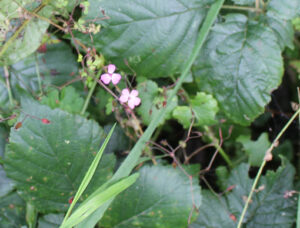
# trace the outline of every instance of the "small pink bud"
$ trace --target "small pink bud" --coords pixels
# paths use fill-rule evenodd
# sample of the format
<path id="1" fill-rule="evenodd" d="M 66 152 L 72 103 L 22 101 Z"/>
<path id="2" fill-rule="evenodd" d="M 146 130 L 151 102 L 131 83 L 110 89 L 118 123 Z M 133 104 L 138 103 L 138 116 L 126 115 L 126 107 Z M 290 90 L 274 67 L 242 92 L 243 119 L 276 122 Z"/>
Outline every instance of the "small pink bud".
<path id="1" fill-rule="evenodd" d="M 41 121 L 45 124 L 50 124 L 50 121 L 48 119 L 44 118 L 42 118 Z"/>

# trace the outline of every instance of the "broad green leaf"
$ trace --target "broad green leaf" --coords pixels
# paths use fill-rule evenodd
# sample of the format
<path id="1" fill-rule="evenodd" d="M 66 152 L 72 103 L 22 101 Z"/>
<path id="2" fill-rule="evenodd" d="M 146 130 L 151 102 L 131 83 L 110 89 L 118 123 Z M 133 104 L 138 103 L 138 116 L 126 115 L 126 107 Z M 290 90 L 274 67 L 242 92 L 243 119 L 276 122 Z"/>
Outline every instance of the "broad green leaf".
<path id="1" fill-rule="evenodd" d="M 137 112 L 141 115 L 143 121 L 147 126 L 155 116 L 160 110 L 161 109 L 167 105 L 166 101 L 170 92 L 160 88 L 157 85 L 154 81 L 149 80 L 138 84 L 137 89 L 139 92 L 139 96 L 141 99 L 141 105 L 137 108 Z M 175 96 L 172 100 L 170 105 L 168 106 L 167 113 L 165 119 L 166 120 L 171 118 L 173 109 L 177 106 L 177 96 Z M 160 124 L 164 123 L 161 120 Z"/>
<path id="2" fill-rule="evenodd" d="M 14 186 L 13 182 L 8 178 L 7 177 L 5 172 L 2 166 L 0 164 L 0 197 L 3 197 L 4 196 L 13 190 Z"/>
<path id="3" fill-rule="evenodd" d="M 172 0 L 164 1 L 156 0 L 152 1 L 130 0 L 108 0 L 102 1 L 94 0 L 90 0 L 90 6 L 88 15 L 83 19 L 88 20 L 95 19 L 95 23 L 98 23 L 102 25 L 100 33 L 96 34 L 92 43 L 89 35 L 79 34 L 75 36 L 88 46 L 92 46 L 104 54 L 105 58 L 117 65 L 121 69 L 129 73 L 135 72 L 137 76 L 158 77 L 164 77 L 176 73 L 180 73 L 185 65 L 187 64 L 188 58 L 191 54 L 196 42 L 197 37 L 197 33 L 202 22 L 210 5 L 215 0 L 191 0 L 187 1 L 179 0 Z M 110 18 L 102 20 L 103 13 Z"/>
<path id="4" fill-rule="evenodd" d="M 15 228 L 26 227 L 25 214 L 25 202 L 19 197 L 17 193 L 13 193 L 5 197 L 1 198 L 0 199 L 0 227 L 3 228 Z"/>
<path id="5" fill-rule="evenodd" d="M 191 108 L 190 108 L 186 106 L 178 106 L 174 109 L 173 113 L 173 117 L 177 119 L 183 126 L 184 128 L 188 128 L 190 125 L 192 120 L 193 114 L 195 117 L 195 126 L 211 125 L 212 124 L 216 123 L 215 116 L 218 111 L 218 107 L 217 102 L 211 95 L 203 93 L 204 92 L 198 92 L 196 96 L 192 99 L 191 98 L 189 102 L 191 106 Z"/>
<path id="6" fill-rule="evenodd" d="M 10 71 L 11 76 L 12 80 L 12 87 L 20 87 L 32 93 L 39 90 L 38 82 L 37 71 L 39 71 L 41 78 L 42 86 L 49 85 L 53 85 L 60 86 L 67 82 L 72 80 L 78 71 L 78 63 L 76 62 L 76 58 L 72 52 L 72 49 L 66 44 L 58 40 L 57 43 L 50 44 L 46 44 L 46 53 L 37 53 L 37 60 L 34 55 L 29 56 L 21 61 L 11 66 Z M 14 90 L 16 94 L 17 92 Z"/>
<path id="7" fill-rule="evenodd" d="M 291 164 L 284 164 L 283 166 L 278 168 L 276 172 L 272 171 L 268 171 L 266 175 L 261 178 L 257 189 L 254 193 L 253 197 L 246 214 L 243 227 L 248 228 L 268 228 L 272 227 L 281 228 L 286 228 L 293 227 L 293 223 L 295 222 L 297 198 L 294 194 L 292 197 L 286 195 L 287 191 L 293 190 L 293 180 L 295 171 Z M 231 186 L 235 186 L 227 195 L 219 196 L 220 199 L 210 193 L 205 192 L 203 195 L 209 199 L 204 199 L 199 212 L 199 216 L 196 222 L 190 227 L 194 228 L 205 227 L 228 228 L 235 228 L 237 224 L 237 219 L 239 218 L 245 203 L 245 200 L 249 193 L 253 183 L 253 179 L 250 179 L 248 175 L 249 165 L 245 164 L 242 164 L 233 170 L 227 182 L 228 187 Z"/>
<path id="8" fill-rule="evenodd" d="M 19 61 L 33 53 L 40 45 L 43 37 L 49 25 L 47 21 L 40 19 L 36 17 L 32 17 L 29 19 L 24 19 L 22 15 L 17 24 L 21 24 L 19 28 L 23 29 L 22 30 L 15 39 L 14 35 L 7 37 L 6 42 L 0 50 L 1 55 L 0 56 L 0 65 L 11 65 Z M 42 16 L 47 18 L 51 16 L 52 12 L 52 8 L 50 6 L 46 6 L 37 13 Z M 8 34 L 11 31 L 7 31 Z M 15 31 L 12 32 L 15 33 Z"/>
<path id="9" fill-rule="evenodd" d="M 53 109 L 55 108 L 59 108 L 63 110 L 70 112 L 68 113 L 78 114 L 80 113 L 84 103 L 84 100 L 76 90 L 74 87 L 70 86 L 63 88 L 60 93 L 58 90 L 53 90 L 47 94 L 47 96 L 42 97 L 41 103 L 47 105 Z"/>
<path id="10" fill-rule="evenodd" d="M 267 151 L 271 144 L 268 139 L 268 134 L 266 133 L 264 133 L 260 135 L 260 136 L 256 141 L 252 141 L 250 137 L 251 136 L 246 136 L 242 135 L 238 137 L 236 141 L 242 143 L 243 146 L 246 153 L 248 154 L 249 158 L 249 163 L 251 166 L 255 166 L 259 167 L 263 161 L 265 155 Z"/>
<path id="11" fill-rule="evenodd" d="M 282 50 L 284 50 L 286 46 L 287 47 L 291 49 L 295 48 L 294 47 L 293 41 L 294 39 L 294 32 L 292 23 L 290 20 L 286 20 L 278 18 L 277 16 L 273 16 L 272 14 L 267 14 L 266 21 L 267 25 L 271 28 L 272 28 L 274 32 L 278 39 L 278 41 Z"/>
<path id="12" fill-rule="evenodd" d="M 146 166 L 140 170 L 140 177 L 135 184 L 119 195 L 113 202 L 110 207 L 106 212 L 103 218 L 100 222 L 101 227 L 119 228 L 124 227 L 141 227 L 146 228 L 165 227 L 163 228 L 174 227 L 178 228 L 183 227 L 187 227 L 189 215 L 192 209 L 194 203 L 197 209 L 200 205 L 201 198 L 199 186 L 195 183 L 192 191 L 188 177 L 183 174 L 179 169 L 175 170 L 173 167 L 155 166 L 152 167 Z"/>
<path id="13" fill-rule="evenodd" d="M 212 30 L 208 39 L 194 66 L 193 70 L 197 83 L 201 89 L 210 93 L 217 99 L 220 109 L 232 120 L 242 125 L 247 125 L 263 111 L 265 106 L 270 100 L 270 93 L 280 84 L 283 71 L 283 64 L 280 47 L 276 37 L 271 29 L 255 21 L 248 20 L 246 16 L 239 14 L 231 14 L 226 16 L 226 21 L 215 25 Z"/>
<path id="14" fill-rule="evenodd" d="M 103 131 L 96 122 L 85 119 L 77 115 L 72 115 L 58 109 L 53 110 L 46 106 L 38 104 L 30 100 L 22 103 L 22 108 L 23 112 L 35 116 L 35 118 L 28 117 L 23 123 L 23 126 L 17 130 L 11 129 L 10 139 L 5 156 L 5 169 L 8 176 L 16 182 L 16 187 L 23 198 L 32 204 L 40 211 L 46 212 L 51 211 L 65 211 L 68 207 L 68 201 L 76 192 L 86 172 L 99 148 L 101 139 L 103 138 Z M 115 161 L 114 154 L 104 156 L 89 187 L 83 197 L 85 198 L 94 190 L 112 176 Z M 40 120 L 36 118 L 47 118 L 51 123 L 45 124 Z M 19 122 L 23 119 L 25 115 L 20 115 Z"/>
<path id="15" fill-rule="evenodd" d="M 49 214 L 45 215 L 38 220 L 38 228 L 58 228 L 62 222 L 64 217 L 64 214 Z"/>
<path id="16" fill-rule="evenodd" d="M 291 0 L 287 1 L 283 0 L 270 0 L 267 7 L 268 13 L 280 18 L 283 19 L 287 20 L 295 18 L 299 13 L 300 9 L 300 1 L 298 0 Z"/>
<path id="17" fill-rule="evenodd" d="M 234 3 L 240 5 L 254 5 L 255 4 L 255 0 L 233 0 Z"/>

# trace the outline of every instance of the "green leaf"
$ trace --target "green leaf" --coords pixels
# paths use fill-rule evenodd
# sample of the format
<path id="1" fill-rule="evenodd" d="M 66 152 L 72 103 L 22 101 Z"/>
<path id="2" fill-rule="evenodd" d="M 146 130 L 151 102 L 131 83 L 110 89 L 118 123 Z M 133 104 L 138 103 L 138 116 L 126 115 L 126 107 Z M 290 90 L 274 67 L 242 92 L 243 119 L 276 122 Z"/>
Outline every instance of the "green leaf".
<path id="1" fill-rule="evenodd" d="M 266 133 L 264 133 L 260 135 L 260 137 L 255 141 L 251 141 L 251 140 L 250 136 L 246 136 L 242 135 L 238 137 L 236 141 L 241 143 L 243 146 L 246 153 L 248 154 L 249 158 L 249 163 L 251 166 L 255 166 L 259 167 L 263 161 L 265 155 L 267 151 L 271 144 L 268 139 L 268 134 Z"/>
<path id="2" fill-rule="evenodd" d="M 10 65 L 15 63 L 23 59 L 33 53 L 40 45 L 43 37 L 49 25 L 47 21 L 34 17 L 24 20 L 23 16 L 20 15 L 19 22 L 15 24 L 21 24 L 19 28 L 23 30 L 15 37 L 16 31 L 12 32 L 15 34 L 10 37 L 7 37 L 7 40 L 0 50 L 1 53 L 0 58 L 0 65 Z M 51 16 L 52 12 L 52 7 L 46 5 L 38 14 L 42 16 L 47 18 Z M 11 25 L 13 27 L 14 24 L 12 22 Z M 2 1 L 0 4 L 0 9 L 1 7 Z M 17 30 L 17 28 L 14 29 Z"/>
<path id="3" fill-rule="evenodd" d="M 70 86 L 63 88 L 59 94 L 59 90 L 53 90 L 47 94 L 47 96 L 42 97 L 41 103 L 49 106 L 53 109 L 55 108 L 59 108 L 73 114 L 78 114 L 80 113 L 84 103 L 84 100 L 76 90 L 74 87 Z"/>
<path id="4" fill-rule="evenodd" d="M 199 186 L 195 184 L 193 188 L 193 197 L 191 191 L 192 191 L 188 176 L 187 178 L 180 170 L 176 170 L 172 167 L 156 166 L 151 167 L 145 166 L 140 171 L 140 177 L 135 184 L 119 195 L 113 202 L 110 207 L 106 212 L 99 224 L 103 227 L 112 227 L 116 228 L 127 227 L 139 227 L 148 228 L 162 227 L 166 228 L 171 227 L 187 227 L 189 215 L 192 209 L 194 203 L 197 209 L 200 205 L 201 198 Z"/>
<path id="5" fill-rule="evenodd" d="M 266 24 L 271 28 L 272 28 L 275 34 L 276 35 L 282 51 L 283 50 L 287 47 L 291 49 L 295 48 L 294 47 L 293 41 L 294 39 L 294 31 L 292 23 L 290 20 L 285 20 L 271 14 L 267 14 L 266 20 Z"/>
<path id="6" fill-rule="evenodd" d="M 193 114 L 191 108 L 187 106 L 177 106 L 173 111 L 173 117 L 178 120 L 179 123 L 183 125 L 184 128 L 189 128 L 192 122 L 193 116 Z"/>
<path id="7" fill-rule="evenodd" d="M 234 3 L 240 5 L 254 5 L 255 4 L 255 0 L 233 0 Z"/>
<path id="8" fill-rule="evenodd" d="M 189 102 L 191 106 L 191 108 L 190 108 L 186 106 L 178 106 L 174 109 L 173 113 L 173 117 L 179 121 L 183 126 L 184 128 L 188 128 L 191 124 L 192 118 L 194 113 L 195 119 L 195 126 L 211 125 L 212 124 L 216 123 L 215 116 L 218 111 L 218 107 L 217 102 L 211 95 L 203 93 L 204 92 L 198 92 L 196 96 L 192 99 L 191 98 Z"/>
<path id="9" fill-rule="evenodd" d="M 22 102 L 22 111 L 36 117 L 34 118 L 29 117 L 23 122 L 23 126 L 17 130 L 12 129 L 10 139 L 5 156 L 5 169 L 8 176 L 16 182 L 16 186 L 22 198 L 34 205 L 39 211 L 47 212 L 50 211 L 65 211 L 68 207 L 68 201 L 76 192 L 86 172 L 99 148 L 100 142 L 103 137 L 103 131 L 96 122 L 85 119 L 77 115 L 72 115 L 58 109 L 52 110 L 46 106 L 38 104 L 31 100 Z M 115 162 L 115 158 L 113 154 L 109 154 L 104 156 L 89 187 L 83 197 L 85 198 L 94 190 L 111 177 Z M 45 124 L 40 120 L 35 118 L 47 118 L 51 123 Z M 20 115 L 19 122 L 23 119 L 25 115 Z"/>
<path id="10" fill-rule="evenodd" d="M 254 193 L 253 197 L 246 214 L 243 227 L 248 228 L 267 228 L 271 227 L 282 228 L 287 228 L 292 227 L 295 221 L 297 196 L 287 197 L 285 192 L 293 190 L 293 180 L 295 171 L 291 164 L 286 164 L 279 168 L 275 171 L 268 171 L 266 175 L 261 178 L 259 182 L 258 188 Z M 199 216 L 196 222 L 190 227 L 194 228 L 205 227 L 228 228 L 235 228 L 237 224 L 237 220 L 233 223 L 234 218 L 238 219 L 242 211 L 245 201 L 244 201 L 249 194 L 253 181 L 248 175 L 249 165 L 245 164 L 242 164 L 233 170 L 227 182 L 228 187 L 230 186 L 234 186 L 233 190 L 226 195 L 218 198 L 210 193 L 205 192 L 203 195 L 209 199 L 204 199 L 199 212 Z"/>
<path id="11" fill-rule="evenodd" d="M 38 69 L 41 76 L 42 86 L 50 85 L 54 85 L 59 86 L 75 78 L 73 76 L 78 73 L 78 65 L 75 57 L 70 46 L 60 41 L 56 43 L 50 44 L 46 44 L 46 53 L 37 53 L 37 63 L 34 55 L 29 56 L 23 60 L 11 66 L 10 71 L 12 83 L 12 87 L 20 87 L 30 92 L 30 93 L 35 92 L 39 90 L 37 74 Z M 15 94 L 18 92 L 14 89 Z"/>
<path id="12" fill-rule="evenodd" d="M 6 195 L 14 189 L 14 183 L 8 178 L 7 177 L 5 172 L 2 166 L 0 166 L 0 197 L 2 197 Z"/>
<path id="13" fill-rule="evenodd" d="M 49 214 L 45 215 L 41 218 L 38 221 L 38 228 L 58 228 L 61 223 L 62 223 L 64 216 L 64 214 Z"/>
<path id="14" fill-rule="evenodd" d="M 287 1 L 283 0 L 271 0 L 269 1 L 267 9 L 269 14 L 273 15 L 276 17 L 287 20 L 295 18 L 299 13 L 300 7 L 300 1 L 298 0 L 291 0 Z"/>
<path id="15" fill-rule="evenodd" d="M 25 214 L 25 202 L 19 197 L 17 193 L 13 193 L 3 198 L 0 198 L 0 227 L 3 228 L 15 228 L 26 227 Z"/>
<path id="16" fill-rule="evenodd" d="M 188 58 L 191 54 L 196 42 L 198 29 L 205 17 L 210 4 L 215 0 L 192 0 L 186 1 L 180 0 L 156 1 L 122 0 L 124 1 L 112 0 L 101 1 L 95 0 L 90 0 L 90 6 L 88 15 L 83 19 L 88 20 L 96 19 L 95 23 L 101 23 L 102 27 L 100 33 L 96 34 L 92 43 L 89 35 L 79 34 L 75 36 L 88 46 L 94 46 L 97 50 L 102 52 L 107 59 L 115 64 L 121 69 L 129 73 L 135 72 L 137 76 L 158 77 L 164 77 L 176 73 L 180 73 L 187 63 Z M 100 9 L 110 18 L 103 20 L 99 20 L 102 16 Z"/>
<path id="17" fill-rule="evenodd" d="M 220 109 L 232 120 L 242 125 L 247 125 L 264 111 L 264 107 L 270 100 L 270 93 L 280 84 L 283 71 L 283 64 L 280 47 L 276 37 L 271 29 L 261 24 L 254 21 L 248 20 L 246 16 L 239 14 L 231 14 L 226 16 L 226 21 L 215 25 L 212 30 L 208 39 L 194 66 L 193 70 L 197 83 L 201 89 L 210 93 L 217 99 Z"/>
<path id="18" fill-rule="evenodd" d="M 159 88 L 155 82 L 150 80 L 138 84 L 137 89 L 139 92 L 139 96 L 141 99 L 141 104 L 137 109 L 138 114 L 141 115 L 143 121 L 147 126 L 155 116 L 161 109 L 167 105 L 167 99 L 170 93 L 170 91 L 166 91 L 163 89 Z M 173 109 L 177 106 L 177 96 L 175 96 L 171 101 L 170 105 L 168 106 L 166 115 L 165 120 L 169 119 L 172 117 L 172 113 Z M 158 124 L 163 124 L 163 120 Z"/>

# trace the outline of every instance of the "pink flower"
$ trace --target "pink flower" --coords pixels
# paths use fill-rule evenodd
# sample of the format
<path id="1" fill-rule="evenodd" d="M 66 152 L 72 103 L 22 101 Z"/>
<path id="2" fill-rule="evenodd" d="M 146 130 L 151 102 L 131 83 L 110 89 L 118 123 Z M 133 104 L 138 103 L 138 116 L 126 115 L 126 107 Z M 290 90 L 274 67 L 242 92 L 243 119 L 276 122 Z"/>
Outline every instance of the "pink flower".
<path id="1" fill-rule="evenodd" d="M 123 103 L 127 102 L 129 107 L 132 109 L 133 109 L 141 103 L 141 99 L 138 96 L 138 91 L 136 90 L 132 90 L 130 93 L 129 89 L 125 88 L 127 89 L 123 89 L 121 95 L 119 99 L 121 103 Z"/>
<path id="2" fill-rule="evenodd" d="M 107 73 L 101 75 L 101 81 L 105 84 L 109 84 L 111 80 L 114 85 L 118 84 L 121 79 L 121 75 L 113 72 L 116 70 L 116 66 L 112 64 L 109 64 L 107 67 Z"/>

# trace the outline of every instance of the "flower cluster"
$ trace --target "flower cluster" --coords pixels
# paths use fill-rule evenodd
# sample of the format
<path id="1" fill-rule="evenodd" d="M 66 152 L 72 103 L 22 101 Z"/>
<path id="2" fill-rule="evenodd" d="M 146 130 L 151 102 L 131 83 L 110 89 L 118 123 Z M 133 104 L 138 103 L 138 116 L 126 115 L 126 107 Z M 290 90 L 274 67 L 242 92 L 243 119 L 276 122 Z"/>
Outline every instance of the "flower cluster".
<path id="1" fill-rule="evenodd" d="M 138 96 L 138 91 L 134 89 L 131 91 L 128 89 L 126 88 L 122 90 L 121 95 L 119 98 L 120 103 L 122 104 L 127 103 L 130 109 L 133 109 L 141 103 L 141 99 Z M 120 81 L 122 77 L 120 74 L 116 73 L 115 74 L 116 66 L 112 64 L 109 64 L 107 67 L 107 73 L 105 73 L 100 76 L 100 80 L 105 84 L 107 85 L 111 82 L 113 83 L 111 84 L 117 85 Z"/>

